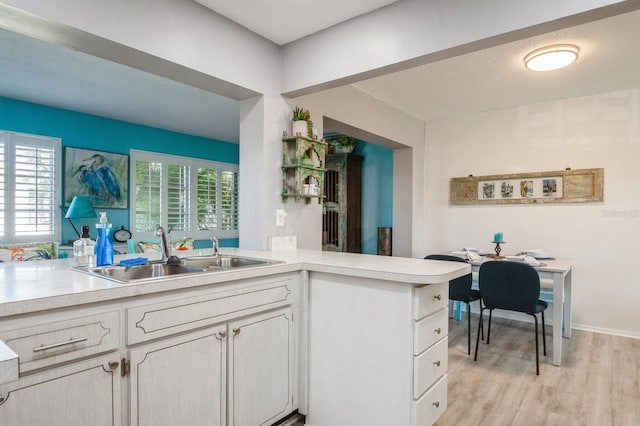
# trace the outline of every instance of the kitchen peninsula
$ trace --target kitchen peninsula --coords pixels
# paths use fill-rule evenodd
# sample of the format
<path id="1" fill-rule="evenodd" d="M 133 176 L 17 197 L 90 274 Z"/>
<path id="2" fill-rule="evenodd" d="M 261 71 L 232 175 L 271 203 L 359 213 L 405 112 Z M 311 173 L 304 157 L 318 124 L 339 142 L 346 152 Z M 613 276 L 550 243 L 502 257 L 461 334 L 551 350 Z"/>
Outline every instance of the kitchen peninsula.
<path id="1" fill-rule="evenodd" d="M 71 260 L 13 263 L 0 266 L 0 424 L 130 425 L 165 424 L 270 425 L 298 409 L 304 415 L 308 426 L 359 425 L 423 425 L 433 423 L 446 408 L 447 364 L 447 316 L 448 280 L 470 273 L 470 265 L 412 259 L 303 250 L 273 253 L 226 248 L 223 254 L 284 261 L 266 266 L 151 279 L 147 281 L 123 284 L 70 269 Z M 207 255 L 207 250 L 197 250 L 184 255 Z"/>

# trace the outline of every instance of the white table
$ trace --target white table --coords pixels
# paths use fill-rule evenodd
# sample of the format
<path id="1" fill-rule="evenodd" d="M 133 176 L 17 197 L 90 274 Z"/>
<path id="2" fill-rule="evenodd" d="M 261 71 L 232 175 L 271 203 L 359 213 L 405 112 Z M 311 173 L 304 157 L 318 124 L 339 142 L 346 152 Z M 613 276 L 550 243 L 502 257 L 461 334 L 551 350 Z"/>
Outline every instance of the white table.
<path id="1" fill-rule="evenodd" d="M 561 366 L 562 354 L 562 337 L 571 338 L 571 293 L 572 271 L 571 261 L 568 259 L 556 259 L 552 260 L 540 260 L 545 265 L 535 268 L 539 275 L 542 288 L 551 288 L 553 291 L 553 364 L 557 366 Z M 478 277 L 479 265 L 472 265 L 472 272 L 476 281 Z"/>

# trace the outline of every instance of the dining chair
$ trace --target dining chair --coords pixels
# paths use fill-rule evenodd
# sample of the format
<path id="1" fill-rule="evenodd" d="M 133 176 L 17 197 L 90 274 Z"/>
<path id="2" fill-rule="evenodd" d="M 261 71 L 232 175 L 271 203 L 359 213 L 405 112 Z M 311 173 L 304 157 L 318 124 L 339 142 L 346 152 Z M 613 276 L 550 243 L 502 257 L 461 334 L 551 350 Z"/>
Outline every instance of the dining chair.
<path id="1" fill-rule="evenodd" d="M 471 288 L 472 286 L 472 275 L 471 273 L 455 279 L 449 282 L 449 300 L 458 301 L 466 303 L 468 324 L 468 355 L 470 355 L 471 335 L 471 316 L 470 303 L 481 299 L 480 292 Z M 428 260 L 434 260 L 460 262 L 467 263 L 466 260 L 456 256 L 440 254 L 435 254 L 424 257 Z"/>
<path id="2" fill-rule="evenodd" d="M 486 343 L 490 344 L 490 337 L 492 313 L 494 309 L 498 309 L 526 313 L 534 318 L 535 328 L 536 362 L 536 374 L 539 375 L 539 354 L 538 321 L 537 314 L 541 314 L 544 356 L 546 356 L 546 345 L 544 312 L 548 306 L 547 302 L 540 300 L 540 280 L 537 271 L 531 266 L 525 263 L 512 261 L 486 261 L 479 268 L 479 287 L 482 298 L 480 317 L 480 325 L 482 325 L 484 310 L 489 310 L 489 319 Z M 475 350 L 474 361 L 477 360 L 480 333 L 478 333 Z"/>

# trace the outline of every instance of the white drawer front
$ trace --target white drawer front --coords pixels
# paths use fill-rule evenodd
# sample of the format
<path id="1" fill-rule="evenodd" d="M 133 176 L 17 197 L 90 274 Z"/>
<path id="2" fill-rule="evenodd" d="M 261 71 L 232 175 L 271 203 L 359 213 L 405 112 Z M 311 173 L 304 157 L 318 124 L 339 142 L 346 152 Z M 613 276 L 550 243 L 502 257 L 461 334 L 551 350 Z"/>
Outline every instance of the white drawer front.
<path id="1" fill-rule="evenodd" d="M 414 330 L 414 355 L 418 355 L 438 341 L 448 335 L 448 309 L 445 308 L 434 314 L 415 323 Z"/>
<path id="2" fill-rule="evenodd" d="M 431 425 L 437 421 L 437 420 L 447 408 L 447 375 L 445 375 L 426 393 L 417 401 L 414 401 L 413 405 L 414 413 L 413 418 L 415 422 L 413 426 L 420 426 Z"/>
<path id="3" fill-rule="evenodd" d="M 413 316 L 414 320 L 419 320 L 447 306 L 448 300 L 448 283 L 441 284 L 427 285 L 415 288 L 414 299 Z"/>
<path id="4" fill-rule="evenodd" d="M 20 374 L 60 363 L 115 350 L 118 346 L 118 312 L 109 312 L 101 314 L 34 326 L 0 333 L 0 337 L 19 357 Z"/>
<path id="5" fill-rule="evenodd" d="M 235 290 L 215 292 L 210 294 L 131 308 L 127 308 L 127 343 L 132 344 L 187 331 L 209 325 L 220 323 L 234 318 L 291 304 L 293 300 L 292 289 L 294 281 L 290 278 L 284 279 L 266 280 L 260 285 Z"/>
<path id="6" fill-rule="evenodd" d="M 441 377 L 447 373 L 448 365 L 448 340 L 446 337 L 418 356 L 414 358 L 414 398 L 417 399 Z"/>

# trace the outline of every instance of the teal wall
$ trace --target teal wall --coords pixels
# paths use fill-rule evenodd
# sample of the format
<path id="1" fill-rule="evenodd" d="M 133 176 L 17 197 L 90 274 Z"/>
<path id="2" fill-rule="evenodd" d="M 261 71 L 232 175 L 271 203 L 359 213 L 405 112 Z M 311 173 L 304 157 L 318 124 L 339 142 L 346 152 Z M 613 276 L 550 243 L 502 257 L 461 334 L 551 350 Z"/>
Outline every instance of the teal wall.
<path id="1" fill-rule="evenodd" d="M 129 148 L 237 164 L 239 163 L 239 148 L 237 144 L 184 134 L 107 118 L 0 97 L 0 129 L 11 131 L 56 137 L 61 139 L 63 150 L 67 146 L 128 154 Z M 104 209 L 116 230 L 123 226 L 129 230 L 129 209 Z M 62 241 L 77 238 L 71 226 L 64 220 L 61 211 L 60 218 L 63 222 Z M 220 241 L 221 246 L 238 247 L 238 239 Z M 211 245 L 211 241 L 198 241 L 196 247 L 203 248 Z M 90 223 L 74 222 L 77 226 Z"/>
<path id="2" fill-rule="evenodd" d="M 363 141 L 357 140 L 354 153 L 364 156 L 362 174 L 362 253 L 369 254 L 377 254 L 377 227 L 391 227 L 393 222 L 393 150 Z"/>

